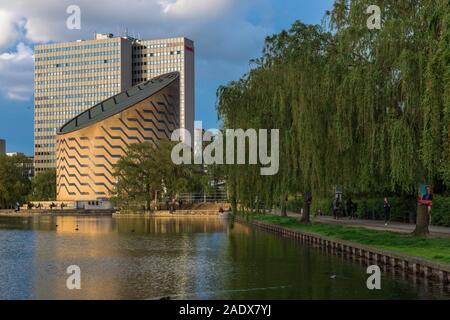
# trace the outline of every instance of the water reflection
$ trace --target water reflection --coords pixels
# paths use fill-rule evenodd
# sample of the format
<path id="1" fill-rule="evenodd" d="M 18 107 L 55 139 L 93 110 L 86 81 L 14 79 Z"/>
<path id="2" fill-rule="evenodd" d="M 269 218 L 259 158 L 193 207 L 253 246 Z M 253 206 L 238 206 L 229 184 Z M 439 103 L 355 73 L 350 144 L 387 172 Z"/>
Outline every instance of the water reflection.
<path id="1" fill-rule="evenodd" d="M 253 230 L 241 224 L 230 225 L 227 221 L 209 217 L 130 218 L 90 217 L 31 217 L 27 218 L 0 218 L 0 298 L 7 299 L 149 299 L 170 296 L 174 298 L 213 299 L 319 299 L 353 298 L 360 299 L 383 298 L 449 298 L 445 291 L 412 283 L 398 275 L 387 274 L 383 277 L 382 290 L 374 292 L 367 290 L 365 268 L 357 262 L 351 262 L 273 235 Z M 81 290 L 67 290 L 66 285 L 66 267 L 77 264 L 81 269 Z M 337 277 L 331 280 L 330 273 L 336 273 Z"/>

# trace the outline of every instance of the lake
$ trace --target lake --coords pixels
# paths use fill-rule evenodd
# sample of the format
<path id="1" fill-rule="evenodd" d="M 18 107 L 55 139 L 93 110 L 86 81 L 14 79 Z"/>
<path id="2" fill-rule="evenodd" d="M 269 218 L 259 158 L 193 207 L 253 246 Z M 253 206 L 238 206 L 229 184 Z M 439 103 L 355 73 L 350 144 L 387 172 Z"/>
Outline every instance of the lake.
<path id="1" fill-rule="evenodd" d="M 156 218 L 134 217 L 0 217 L 0 299 L 158 299 L 169 296 L 174 299 L 450 299 L 449 292 L 438 286 L 426 285 L 421 281 L 413 281 L 398 274 L 386 273 L 382 275 L 381 290 L 369 291 L 366 285 L 367 275 L 365 266 L 276 235 L 252 229 L 245 225 L 214 217 L 160 217 Z M 72 265 L 79 266 L 81 271 L 81 290 L 68 290 L 66 284 L 67 268 Z"/>

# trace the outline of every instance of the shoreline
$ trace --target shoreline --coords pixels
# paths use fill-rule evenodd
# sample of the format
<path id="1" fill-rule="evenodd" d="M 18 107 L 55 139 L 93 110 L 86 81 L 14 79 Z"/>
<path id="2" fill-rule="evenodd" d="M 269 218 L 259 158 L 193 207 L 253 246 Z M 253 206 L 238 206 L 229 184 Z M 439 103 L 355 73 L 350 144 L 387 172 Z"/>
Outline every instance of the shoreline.
<path id="1" fill-rule="evenodd" d="M 223 217 L 227 215 L 221 215 L 217 210 L 178 210 L 171 213 L 165 210 L 152 212 L 144 212 L 140 213 L 132 212 L 122 212 L 114 210 L 58 210 L 56 209 L 52 211 L 46 210 L 23 210 L 16 212 L 13 210 L 0 210 L 0 217 L 26 217 L 71 216 L 81 216 L 79 217 L 88 216 L 93 217 L 97 216 L 99 217 L 108 216 L 116 218 L 125 217 L 216 217 Z"/>
<path id="2" fill-rule="evenodd" d="M 450 285 L 450 264 L 431 260 L 407 254 L 358 243 L 353 241 L 349 241 L 323 235 L 316 233 L 282 226 L 272 223 L 264 222 L 256 220 L 249 220 L 241 215 L 236 215 L 235 221 L 263 231 L 276 234 L 286 238 L 306 244 L 315 248 L 321 249 L 329 253 L 366 263 L 366 265 L 370 265 L 374 264 L 382 266 L 386 269 L 390 268 L 393 273 L 400 271 L 427 280 L 435 280 L 445 285 Z"/>
<path id="3" fill-rule="evenodd" d="M 220 217 L 221 215 L 215 210 L 177 210 L 171 213 L 165 210 L 150 212 L 146 212 L 140 213 L 116 212 L 111 215 L 114 217 L 216 217 L 214 216 Z"/>
<path id="4" fill-rule="evenodd" d="M 103 212 L 97 211 L 87 210 L 82 212 L 78 211 L 64 210 L 63 211 L 59 210 L 52 210 L 54 211 L 44 210 L 40 211 L 34 210 L 22 210 L 18 212 L 14 212 L 14 210 L 9 211 L 0 211 L 0 217 L 23 217 L 58 216 L 110 216 L 114 213 L 111 211 L 103 210 Z"/>

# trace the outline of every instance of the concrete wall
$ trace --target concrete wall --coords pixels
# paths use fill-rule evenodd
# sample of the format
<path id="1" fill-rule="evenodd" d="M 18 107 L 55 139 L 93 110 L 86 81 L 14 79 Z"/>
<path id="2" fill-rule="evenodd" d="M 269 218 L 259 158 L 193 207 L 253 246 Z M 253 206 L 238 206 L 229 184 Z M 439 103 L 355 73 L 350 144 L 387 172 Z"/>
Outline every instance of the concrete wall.
<path id="1" fill-rule="evenodd" d="M 348 241 L 338 239 L 304 231 L 292 229 L 276 225 L 258 221 L 247 222 L 242 217 L 236 217 L 236 220 L 241 223 L 246 224 L 259 229 L 277 234 L 287 238 L 305 243 L 317 248 L 321 248 L 327 252 L 352 258 L 353 260 L 358 259 L 362 262 L 364 261 L 366 265 L 372 265 L 389 266 L 395 274 L 396 269 L 401 269 L 403 272 L 429 279 L 436 280 L 446 284 L 450 284 L 450 264 L 432 261 L 426 259 L 392 251 L 373 247 Z"/>
<path id="2" fill-rule="evenodd" d="M 124 91 L 129 89 L 133 85 L 132 82 L 132 43 L 130 40 L 121 38 L 120 40 L 121 44 L 120 43 L 121 59 L 121 84 L 120 91 Z"/>
<path id="3" fill-rule="evenodd" d="M 195 106 L 195 51 L 194 44 L 190 39 L 185 39 L 185 50 L 184 83 L 185 89 L 184 100 L 184 107 L 185 127 L 191 134 L 191 139 L 193 140 L 194 137 Z M 192 140 L 191 145 L 193 146 L 193 141 Z"/>

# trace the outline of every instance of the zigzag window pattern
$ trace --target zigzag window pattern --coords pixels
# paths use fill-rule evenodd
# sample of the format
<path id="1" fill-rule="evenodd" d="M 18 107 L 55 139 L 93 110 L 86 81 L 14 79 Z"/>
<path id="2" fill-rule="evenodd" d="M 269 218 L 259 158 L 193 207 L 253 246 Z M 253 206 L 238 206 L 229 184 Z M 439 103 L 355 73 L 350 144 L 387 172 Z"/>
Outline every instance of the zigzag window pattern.
<path id="1" fill-rule="evenodd" d="M 118 112 L 78 129 L 63 133 L 64 125 L 58 134 L 57 153 L 57 198 L 61 201 L 92 200 L 110 198 L 113 192 L 115 181 L 114 174 L 114 166 L 121 157 L 125 155 L 129 144 L 147 141 L 153 143 L 161 139 L 169 139 L 172 132 L 179 127 L 180 120 L 179 115 L 179 78 L 171 76 L 167 85 L 162 88 L 149 93 L 147 97 L 138 102 L 127 105 Z M 139 85 L 134 87 L 127 92 L 128 97 L 134 97 L 128 92 L 140 92 L 145 86 Z M 102 105 L 101 111 L 107 110 L 108 105 Z M 120 96 L 118 100 L 114 97 L 114 101 L 121 101 Z M 75 123 L 82 123 L 81 119 Z M 161 81 L 155 83 L 160 85 Z"/>

